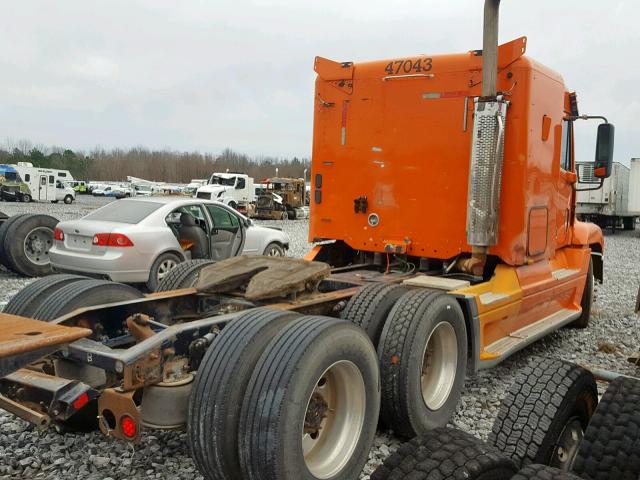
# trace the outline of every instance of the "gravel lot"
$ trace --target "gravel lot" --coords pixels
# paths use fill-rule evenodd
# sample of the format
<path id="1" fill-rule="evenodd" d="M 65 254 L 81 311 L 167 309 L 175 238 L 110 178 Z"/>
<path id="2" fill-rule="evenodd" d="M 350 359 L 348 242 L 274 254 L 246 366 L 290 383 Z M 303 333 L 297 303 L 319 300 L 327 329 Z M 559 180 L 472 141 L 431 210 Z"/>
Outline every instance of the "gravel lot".
<path id="1" fill-rule="evenodd" d="M 483 438 L 487 436 L 501 400 L 513 377 L 534 355 L 560 358 L 638 376 L 637 368 L 625 361 L 627 356 L 640 348 L 640 331 L 633 307 L 640 280 L 640 232 L 626 232 L 607 236 L 605 258 L 605 285 L 597 287 L 590 328 L 583 330 L 564 329 L 547 337 L 513 356 L 496 368 L 482 372 L 467 381 L 467 387 L 451 424 Z M 185 434 L 178 432 L 148 432 L 136 447 L 111 440 L 98 433 L 61 435 L 52 430 L 39 432 L 24 422 L 0 410 L 0 478 L 95 479 L 119 478 L 200 479 L 189 455 Z M 109 200 L 104 199 L 82 196 L 72 205 L 0 203 L 0 210 L 10 215 L 28 212 L 48 213 L 60 219 L 77 218 Z M 291 256 L 301 256 L 307 249 L 307 221 L 263 222 L 281 226 L 291 237 Z M 377 437 L 362 479 L 367 479 L 370 472 L 400 443 L 388 432 L 381 432 Z M 0 302 L 5 302 L 30 281 L 0 270 Z M 603 353 L 597 346 L 604 341 L 614 344 L 618 350 L 614 353 Z M 602 393 L 605 385 L 599 385 Z"/>

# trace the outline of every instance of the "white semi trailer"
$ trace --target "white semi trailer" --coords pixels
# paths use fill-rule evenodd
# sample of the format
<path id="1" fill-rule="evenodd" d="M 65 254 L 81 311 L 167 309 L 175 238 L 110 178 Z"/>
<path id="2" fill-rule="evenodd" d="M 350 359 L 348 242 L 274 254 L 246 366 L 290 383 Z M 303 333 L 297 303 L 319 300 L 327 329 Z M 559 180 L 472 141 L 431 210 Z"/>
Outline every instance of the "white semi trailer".
<path id="1" fill-rule="evenodd" d="M 614 162 L 611 176 L 602 182 L 602 188 L 594 189 L 600 185 L 601 180 L 594 177 L 593 162 L 576 162 L 578 176 L 576 214 L 580 220 L 593 222 L 605 228 L 633 230 L 640 215 L 640 158 L 632 158 L 629 167 L 619 162 Z"/>

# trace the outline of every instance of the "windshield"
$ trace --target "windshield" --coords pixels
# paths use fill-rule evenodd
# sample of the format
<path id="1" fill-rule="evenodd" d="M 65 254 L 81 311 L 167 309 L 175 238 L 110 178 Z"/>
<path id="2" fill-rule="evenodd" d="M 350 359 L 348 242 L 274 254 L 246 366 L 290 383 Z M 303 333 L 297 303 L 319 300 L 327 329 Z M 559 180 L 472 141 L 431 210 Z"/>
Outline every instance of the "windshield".
<path id="1" fill-rule="evenodd" d="M 226 178 L 221 177 L 213 175 L 211 178 L 209 183 L 214 185 L 235 186 L 236 177 Z"/>
<path id="2" fill-rule="evenodd" d="M 137 224 L 155 211 L 162 207 L 162 203 L 131 200 L 119 200 L 108 204 L 84 217 L 84 219 L 91 220 L 111 222 L 131 224 Z"/>
<path id="3" fill-rule="evenodd" d="M 5 180 L 8 181 L 18 181 L 18 176 L 17 172 L 5 172 Z"/>

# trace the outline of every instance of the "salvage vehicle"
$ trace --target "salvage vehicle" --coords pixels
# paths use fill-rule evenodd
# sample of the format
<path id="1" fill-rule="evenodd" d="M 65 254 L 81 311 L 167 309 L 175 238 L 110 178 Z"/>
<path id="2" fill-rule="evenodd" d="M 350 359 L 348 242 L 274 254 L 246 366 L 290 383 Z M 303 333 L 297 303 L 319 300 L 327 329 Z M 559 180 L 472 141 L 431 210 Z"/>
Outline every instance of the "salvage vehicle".
<path id="1" fill-rule="evenodd" d="M 58 223 L 57 219 L 49 215 L 37 214 L 25 214 L 15 215 L 10 217 L 3 214 L 0 217 L 0 263 L 11 272 L 30 277 L 49 275 L 52 271 L 50 262 L 49 251 L 53 243 L 53 235 L 54 229 Z"/>
<path id="2" fill-rule="evenodd" d="M 56 183 L 56 192 L 55 199 L 50 201 L 53 203 L 57 203 L 62 200 L 65 204 L 71 204 L 75 200 L 76 192 L 73 188 L 62 182 L 58 181 Z"/>
<path id="3" fill-rule="evenodd" d="M 217 261 L 242 254 L 284 256 L 289 246 L 289 237 L 281 230 L 258 226 L 231 208 L 218 202 L 196 199 L 169 197 L 147 197 L 143 199 L 125 199 L 112 202 L 78 220 L 63 221 L 56 227 L 53 246 L 49 252 L 53 267 L 57 272 L 75 273 L 127 283 L 145 283 L 152 292 L 170 270 L 183 261 L 190 259 L 209 259 Z"/>
<path id="4" fill-rule="evenodd" d="M 195 194 L 197 198 L 209 200 L 217 200 L 241 212 L 246 212 L 250 203 L 254 201 L 254 179 L 245 174 L 237 173 L 213 173 L 208 181 L 206 185 L 198 187 Z"/>
<path id="5" fill-rule="evenodd" d="M 254 210 L 251 214 L 252 218 L 272 220 L 280 220 L 309 218 L 309 210 L 305 203 L 305 184 L 304 179 L 286 178 L 269 178 L 259 183 L 263 186 L 261 191 L 256 197 L 256 206 Z"/>
<path id="6" fill-rule="evenodd" d="M 524 37 L 498 47 L 498 0 L 485 0 L 484 49 L 455 54 L 403 57 L 362 63 L 334 62 L 317 56 L 309 239 L 317 244 L 305 259 L 235 256 L 200 269 L 196 282 L 146 296 L 119 284 L 65 276 L 37 281 L 21 291 L 2 317 L 0 341 L 0 407 L 40 425 L 92 419 L 105 434 L 128 441 L 139 441 L 143 428 L 186 428 L 192 455 L 200 472 L 209 479 L 357 480 L 368 457 L 379 418 L 399 436 L 412 437 L 447 424 L 459 400 L 467 372 L 491 367 L 548 333 L 565 326 L 588 326 L 595 278 L 603 280 L 603 236 L 599 227 L 575 220 L 575 181 L 573 123 L 586 117 L 578 113 L 577 98 L 556 73 L 527 57 Z M 611 174 L 614 128 L 607 122 L 599 124 L 594 175 L 604 179 Z M 128 242 L 116 233 L 112 242 Z M 120 215 L 133 215 L 133 210 L 121 209 Z"/>

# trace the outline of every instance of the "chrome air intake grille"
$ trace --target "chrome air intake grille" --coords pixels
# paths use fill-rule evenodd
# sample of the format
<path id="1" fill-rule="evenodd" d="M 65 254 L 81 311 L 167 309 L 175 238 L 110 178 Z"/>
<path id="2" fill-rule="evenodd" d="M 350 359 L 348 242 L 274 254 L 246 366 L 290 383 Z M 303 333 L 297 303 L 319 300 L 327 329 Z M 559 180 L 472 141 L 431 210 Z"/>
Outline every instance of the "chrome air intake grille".
<path id="1" fill-rule="evenodd" d="M 481 246 L 489 246 L 497 244 L 499 207 L 504 145 L 504 128 L 506 121 L 507 101 L 492 101 L 490 102 L 476 102 L 475 109 L 469 176 L 467 220 L 467 240 L 470 245 Z"/>

